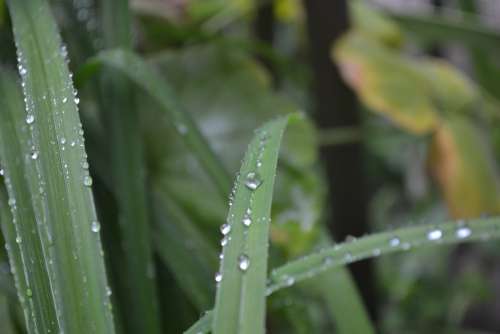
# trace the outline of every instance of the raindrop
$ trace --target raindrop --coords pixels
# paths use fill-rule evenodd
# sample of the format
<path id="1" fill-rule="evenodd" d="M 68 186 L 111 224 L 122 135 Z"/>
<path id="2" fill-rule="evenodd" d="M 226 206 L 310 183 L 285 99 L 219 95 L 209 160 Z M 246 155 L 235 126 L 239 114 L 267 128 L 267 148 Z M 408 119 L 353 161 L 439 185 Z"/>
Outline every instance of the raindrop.
<path id="1" fill-rule="evenodd" d="M 188 127 L 187 129 L 186 125 L 182 124 L 177 124 L 176 129 L 177 127 L 178 132 L 183 135 L 185 135 L 188 131 Z"/>
<path id="2" fill-rule="evenodd" d="M 108 297 L 112 295 L 112 291 L 110 287 L 108 285 L 106 288 L 106 294 Z"/>
<path id="3" fill-rule="evenodd" d="M 398 237 L 394 237 L 389 240 L 389 245 L 392 247 L 397 247 L 400 243 L 400 239 Z"/>
<path id="4" fill-rule="evenodd" d="M 238 266 L 240 270 L 244 271 L 248 270 L 248 269 L 250 265 L 250 260 L 248 256 L 244 254 L 243 254 L 239 256 L 238 261 Z"/>
<path id="5" fill-rule="evenodd" d="M 433 230 L 432 230 L 427 233 L 427 239 L 431 241 L 435 241 L 441 239 L 443 234 L 441 230 L 437 229 Z"/>
<path id="6" fill-rule="evenodd" d="M 97 221 L 93 221 L 91 224 L 91 228 L 92 232 L 98 233 L 99 232 L 101 227 L 99 222 Z"/>
<path id="7" fill-rule="evenodd" d="M 66 137 L 65 139 L 64 137 L 60 139 L 60 142 L 63 146 L 66 142 Z"/>
<path id="8" fill-rule="evenodd" d="M 472 233 L 471 229 L 468 227 L 464 227 L 466 226 L 462 227 L 461 227 L 456 230 L 456 237 L 460 239 L 464 239 L 470 236 Z"/>
<path id="9" fill-rule="evenodd" d="M 224 236 L 224 237 L 221 241 L 220 243 L 222 247 L 226 246 L 228 243 L 230 239 L 230 237 L 226 236 Z"/>
<path id="10" fill-rule="evenodd" d="M 20 244 L 21 242 L 22 244 L 22 238 L 20 236 L 16 236 L 16 240 L 15 238 L 16 243 Z"/>
<path id="11" fill-rule="evenodd" d="M 37 151 L 33 151 L 35 152 L 32 152 L 31 157 L 32 160 L 34 160 L 38 159 L 39 153 Z"/>
<path id="12" fill-rule="evenodd" d="M 262 181 L 257 173 L 253 172 L 249 172 L 246 177 L 245 184 L 246 187 L 252 191 L 257 189 L 262 183 Z"/>
<path id="13" fill-rule="evenodd" d="M 3 176 L 5 173 L 4 169 L 0 169 L 0 176 Z"/>
<path id="14" fill-rule="evenodd" d="M 247 227 L 248 227 L 252 224 L 252 220 L 250 216 L 247 214 L 246 213 L 242 220 L 243 225 Z"/>
<path id="15" fill-rule="evenodd" d="M 89 168 L 89 163 L 86 161 L 85 160 L 82 164 L 82 168 L 86 170 L 90 169 Z"/>
<path id="16" fill-rule="evenodd" d="M 35 119 L 34 115 L 30 114 L 26 117 L 26 122 L 27 124 L 31 124 L 33 123 Z"/>
<path id="17" fill-rule="evenodd" d="M 219 254 L 219 258 L 221 261 L 224 257 L 224 254 L 222 253 Z"/>
<path id="18" fill-rule="evenodd" d="M 64 97 L 62 100 L 63 104 L 64 104 L 68 101 L 67 97 Z"/>
<path id="19" fill-rule="evenodd" d="M 80 102 L 80 99 L 77 97 L 76 98 L 75 96 L 74 101 L 77 106 Z"/>
<path id="20" fill-rule="evenodd" d="M 219 272 L 217 272 L 215 276 L 215 281 L 218 283 L 222 281 L 222 274 Z"/>
<path id="21" fill-rule="evenodd" d="M 380 256 L 381 252 L 382 251 L 378 248 L 377 248 L 373 250 L 372 253 L 374 257 L 376 257 Z"/>
<path id="22" fill-rule="evenodd" d="M 92 186 L 93 182 L 92 178 L 88 175 L 84 177 L 83 184 L 88 187 Z"/>
<path id="23" fill-rule="evenodd" d="M 226 236 L 225 235 L 229 234 L 231 230 L 231 226 L 227 223 L 220 225 L 220 230 L 222 234 L 222 235 Z"/>

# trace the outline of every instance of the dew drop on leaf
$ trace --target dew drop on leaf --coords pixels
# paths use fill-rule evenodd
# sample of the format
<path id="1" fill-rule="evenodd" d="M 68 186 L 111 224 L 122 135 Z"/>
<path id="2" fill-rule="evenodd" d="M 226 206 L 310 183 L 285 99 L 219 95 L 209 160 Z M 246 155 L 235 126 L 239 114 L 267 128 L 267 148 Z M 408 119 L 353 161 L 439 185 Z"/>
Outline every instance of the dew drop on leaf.
<path id="1" fill-rule="evenodd" d="M 217 272 L 215 276 L 215 281 L 218 283 L 222 281 L 222 274 L 219 272 Z"/>
<path id="2" fill-rule="evenodd" d="M 92 178 L 88 175 L 84 177 L 83 184 L 88 187 L 92 186 L 93 182 Z"/>
<path id="3" fill-rule="evenodd" d="M 253 191 L 257 189 L 262 183 L 262 181 L 257 173 L 253 172 L 249 172 L 246 177 L 245 184 L 245 186 L 249 189 Z"/>
<path id="4" fill-rule="evenodd" d="M 222 235 L 226 236 L 225 235 L 229 234 L 231 230 L 231 226 L 227 223 L 220 225 L 220 230 L 222 234 Z"/>
<path id="5" fill-rule="evenodd" d="M 461 227 L 456 230 L 456 237 L 459 239 L 464 239 L 470 236 L 472 233 L 471 229 L 468 227 L 464 227 L 466 226 L 462 227 Z"/>
<path id="6" fill-rule="evenodd" d="M 238 268 L 242 271 L 247 271 L 250 265 L 250 260 L 248 256 L 244 254 L 243 254 L 238 257 Z"/>
<path id="7" fill-rule="evenodd" d="M 26 117 L 26 123 L 29 124 L 33 124 L 35 119 L 34 115 L 30 114 Z"/>
<path id="8" fill-rule="evenodd" d="M 441 239 L 443 234 L 441 230 L 437 229 L 436 229 L 429 231 L 427 234 L 427 239 L 431 241 L 435 241 Z"/>
<path id="9" fill-rule="evenodd" d="M 99 232 L 101 227 L 100 228 L 100 223 L 97 221 L 93 221 L 91 224 L 91 228 L 92 232 L 98 233 Z"/>
<path id="10" fill-rule="evenodd" d="M 389 245 L 392 247 L 397 247 L 400 243 L 400 239 L 398 237 L 394 237 L 389 240 Z"/>

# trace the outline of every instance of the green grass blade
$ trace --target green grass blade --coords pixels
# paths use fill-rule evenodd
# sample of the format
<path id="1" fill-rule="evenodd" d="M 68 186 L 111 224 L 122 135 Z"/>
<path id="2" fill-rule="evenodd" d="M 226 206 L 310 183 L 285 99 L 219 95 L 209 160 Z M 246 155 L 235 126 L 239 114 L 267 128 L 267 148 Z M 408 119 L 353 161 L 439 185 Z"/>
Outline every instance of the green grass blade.
<path id="1" fill-rule="evenodd" d="M 157 222 L 157 228 L 153 236 L 157 253 L 170 270 L 179 285 L 199 311 L 205 310 L 213 305 L 214 287 L 213 277 L 217 264 L 217 252 L 185 214 L 168 196 L 160 185 L 154 193 Z"/>
<path id="2" fill-rule="evenodd" d="M 14 269 L 17 288 L 29 333 L 46 332 L 56 332 L 60 329 L 54 306 L 54 297 L 52 293 L 41 239 L 39 233 L 32 233 L 39 230 L 31 202 L 30 190 L 25 178 L 24 160 L 28 147 L 28 138 L 23 138 L 22 132 L 27 130 L 25 120 L 23 102 L 20 87 L 17 87 L 16 78 L 13 73 L 3 71 L 0 80 L 0 158 L 6 185 L 10 198 L 9 203 L 12 215 L 4 216 L 1 222 L 2 228 L 9 250 L 9 257 L 11 265 Z M 8 203 L 4 199 L 2 203 Z"/>
<path id="3" fill-rule="evenodd" d="M 457 21 L 445 16 L 431 15 L 419 15 L 393 14 L 389 13 L 391 17 L 407 31 L 425 43 L 442 42 L 449 42 L 451 41 L 463 43 L 468 46 L 482 48 L 488 50 L 495 49 L 498 51 L 500 44 L 500 32 L 482 25 L 470 19 Z"/>
<path id="4" fill-rule="evenodd" d="M 213 319 L 213 311 L 208 311 L 194 324 L 188 330 L 184 331 L 184 334 L 204 334 L 209 333 L 212 325 Z"/>
<path id="5" fill-rule="evenodd" d="M 132 333 L 161 333 L 152 251 L 150 226 L 146 192 L 144 159 L 138 111 L 134 103 L 134 93 L 130 83 L 121 73 L 107 69 L 102 74 L 101 89 L 103 97 L 101 103 L 104 124 L 109 140 L 110 166 L 112 185 L 117 202 L 118 220 L 125 257 L 118 260 L 125 276 L 124 281 L 125 291 L 119 291 L 118 297 L 128 306 L 120 308 L 128 331 Z M 128 0 L 111 0 L 101 2 L 103 41 L 106 48 L 120 47 L 126 49 L 131 49 L 130 15 Z"/>
<path id="6" fill-rule="evenodd" d="M 48 268 L 52 290 L 55 300 L 55 308 L 61 331 L 74 334 L 83 333 L 114 333 L 114 328 L 99 234 L 100 227 L 96 217 L 91 189 L 92 181 L 88 171 L 83 135 L 77 109 L 78 99 L 75 95 L 71 78 L 66 62 L 66 54 L 53 17 L 47 2 L 42 0 L 32 0 L 18 1 L 7 1 L 12 20 L 26 107 L 26 120 L 29 125 L 24 135 L 29 137 L 32 147 L 30 152 L 24 152 L 27 175 L 37 223 L 42 241 L 46 264 Z"/>
<path id="7" fill-rule="evenodd" d="M 357 333 L 362 334 L 370 334 L 376 332 L 361 298 L 358 292 L 357 287 L 348 269 L 344 266 L 340 266 L 335 270 L 328 271 L 319 275 L 311 280 L 305 282 L 308 290 L 313 292 L 324 301 L 337 329 L 338 333 L 343 334 Z M 331 246 L 332 242 L 328 237 L 328 232 L 323 229 L 321 244 L 325 247 Z"/>
<path id="8" fill-rule="evenodd" d="M 427 247 L 475 241 L 481 241 L 500 238 L 500 217 L 471 219 L 466 223 L 462 221 L 452 221 L 439 224 L 429 224 L 402 228 L 387 232 L 376 233 L 353 241 L 346 242 L 332 246 L 294 261 L 272 270 L 268 284 L 267 295 L 271 294 L 278 290 L 292 286 L 296 283 L 304 280 L 313 278 L 327 271 L 358 261 L 398 252 L 410 251 L 418 247 Z M 201 332 L 210 330 L 206 320 L 207 314 L 191 327 L 195 327 Z"/>
<path id="9" fill-rule="evenodd" d="M 471 219 L 467 224 L 463 222 L 449 222 L 436 225 L 423 225 L 402 228 L 389 232 L 378 233 L 352 241 L 341 243 L 294 261 L 272 270 L 270 277 L 270 284 L 268 290 L 268 294 L 285 287 L 291 286 L 295 283 L 315 276 L 327 270 L 361 260 L 391 253 L 405 251 L 418 247 L 455 243 L 500 237 L 500 218 Z"/>
<path id="10" fill-rule="evenodd" d="M 224 235 L 223 243 L 223 257 L 218 279 L 219 285 L 217 292 L 214 312 L 213 329 L 214 334 L 251 334 L 264 333 L 265 317 L 265 295 L 266 285 L 270 213 L 279 148 L 283 132 L 288 122 L 289 117 L 283 117 L 270 122 L 258 129 L 248 148 L 234 187 L 234 200 L 230 208 L 226 224 L 221 226 L 221 230 Z"/>
<path id="11" fill-rule="evenodd" d="M 225 198 L 230 190 L 230 178 L 224 167 L 200 132 L 197 126 L 191 118 L 180 106 L 166 81 L 162 78 L 138 56 L 131 52 L 120 50 L 110 50 L 101 53 L 87 64 L 80 73 L 79 81 L 82 82 L 103 64 L 121 72 L 145 91 L 162 107 L 168 120 L 174 125 L 177 132 L 184 140 L 187 145 L 212 179 L 217 187 L 220 195 Z"/>

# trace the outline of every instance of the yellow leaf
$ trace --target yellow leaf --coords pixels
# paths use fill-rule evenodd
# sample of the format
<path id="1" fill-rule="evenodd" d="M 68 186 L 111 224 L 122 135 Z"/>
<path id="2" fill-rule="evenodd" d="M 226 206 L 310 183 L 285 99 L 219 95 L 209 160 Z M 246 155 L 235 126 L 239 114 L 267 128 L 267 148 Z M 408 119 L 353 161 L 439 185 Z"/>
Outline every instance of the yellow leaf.
<path id="1" fill-rule="evenodd" d="M 484 213 L 493 214 L 500 213 L 500 181 L 493 155 L 487 141 L 482 137 L 481 130 L 462 117 L 455 117 L 445 120 L 435 134 L 430 152 L 429 160 L 431 169 L 441 188 L 451 215 L 456 218 L 466 218 L 477 217 Z"/>

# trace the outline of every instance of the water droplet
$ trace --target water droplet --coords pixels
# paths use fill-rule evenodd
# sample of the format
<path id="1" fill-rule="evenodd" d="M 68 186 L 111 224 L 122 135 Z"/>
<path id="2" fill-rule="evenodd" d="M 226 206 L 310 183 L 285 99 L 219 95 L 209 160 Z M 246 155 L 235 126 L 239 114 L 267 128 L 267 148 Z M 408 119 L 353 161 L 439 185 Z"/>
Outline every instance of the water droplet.
<path id="1" fill-rule="evenodd" d="M 112 291 L 110 287 L 108 285 L 106 288 L 106 294 L 108 297 L 112 295 Z"/>
<path id="2" fill-rule="evenodd" d="M 441 239 L 443 234 L 441 230 L 437 229 L 433 230 L 432 230 L 427 233 L 427 239 L 431 241 L 435 241 Z"/>
<path id="3" fill-rule="evenodd" d="M 247 214 L 246 213 L 242 220 L 243 225 L 247 227 L 248 227 L 252 224 L 252 220 L 250 216 Z"/>
<path id="4" fill-rule="evenodd" d="M 372 253 L 374 257 L 376 257 L 380 256 L 381 252 L 382 251 L 378 248 L 377 248 L 373 250 Z"/>
<path id="5" fill-rule="evenodd" d="M 222 274 L 219 272 L 217 272 L 215 276 L 215 281 L 218 283 L 222 281 Z"/>
<path id="6" fill-rule="evenodd" d="M 91 224 L 91 228 L 92 232 L 98 233 L 99 232 L 101 227 L 99 222 L 97 221 L 93 221 Z"/>
<path id="7" fill-rule="evenodd" d="M 253 172 L 249 172 L 246 177 L 245 184 L 245 186 L 249 189 L 253 191 L 257 189 L 262 183 L 262 181 L 257 173 Z"/>
<path id="8" fill-rule="evenodd" d="M 83 184 L 88 187 L 92 186 L 93 182 L 92 178 L 88 175 L 84 177 Z"/>
<path id="9" fill-rule="evenodd" d="M 188 127 L 187 129 L 186 125 L 182 124 L 177 124 L 176 129 L 177 127 L 178 132 L 183 135 L 185 135 L 188 131 Z"/>
<path id="10" fill-rule="evenodd" d="M 66 98 L 65 96 L 62 100 L 63 104 L 65 104 L 68 100 L 67 96 Z"/>
<path id="11" fill-rule="evenodd" d="M 39 153 L 36 151 L 35 151 L 31 153 L 31 159 L 33 160 L 37 160 L 39 156 Z"/>
<path id="12" fill-rule="evenodd" d="M 250 265 L 250 260 L 248 256 L 244 254 L 243 254 L 238 257 L 238 268 L 243 271 L 249 270 L 248 269 Z"/>
<path id="13" fill-rule="evenodd" d="M 219 254 L 219 258 L 221 261 L 224 257 L 224 254 L 222 253 Z"/>
<path id="14" fill-rule="evenodd" d="M 394 237 L 389 240 L 389 245 L 392 247 L 397 247 L 400 243 L 400 239 L 398 237 Z"/>
<path id="15" fill-rule="evenodd" d="M 20 236 L 16 236 L 16 240 L 15 238 L 16 243 L 20 244 L 21 242 L 22 244 L 22 238 Z"/>
<path id="16" fill-rule="evenodd" d="M 89 168 L 89 163 L 86 161 L 85 160 L 82 164 L 82 168 L 86 170 L 90 169 Z"/>
<path id="17" fill-rule="evenodd" d="M 77 97 L 76 98 L 75 96 L 74 101 L 77 106 L 80 102 L 80 99 Z"/>
<path id="18" fill-rule="evenodd" d="M 288 286 L 292 286 L 295 282 L 295 281 L 294 277 L 289 276 L 285 276 L 284 279 L 286 285 Z"/>
<path id="19" fill-rule="evenodd" d="M 60 140 L 60 143 L 64 145 L 66 142 L 66 138 L 62 137 Z"/>
<path id="20" fill-rule="evenodd" d="M 30 114 L 26 117 L 26 123 L 29 124 L 33 124 L 33 123 L 35 119 L 34 115 Z"/>
<path id="21" fill-rule="evenodd" d="M 226 236 L 224 236 L 224 239 L 223 237 L 220 243 L 222 247 L 226 246 L 228 243 L 230 239 L 230 237 Z"/>
<path id="22" fill-rule="evenodd" d="M 0 169 L 0 176 L 3 176 L 5 172 L 4 169 Z"/>
<path id="23" fill-rule="evenodd" d="M 464 239 L 470 236 L 472 233 L 471 229 L 468 227 L 464 226 L 459 228 L 456 230 L 456 237 L 460 239 Z"/>
<path id="24" fill-rule="evenodd" d="M 230 233 L 231 229 L 231 226 L 227 223 L 220 225 L 220 230 L 221 232 L 224 236 Z"/>

